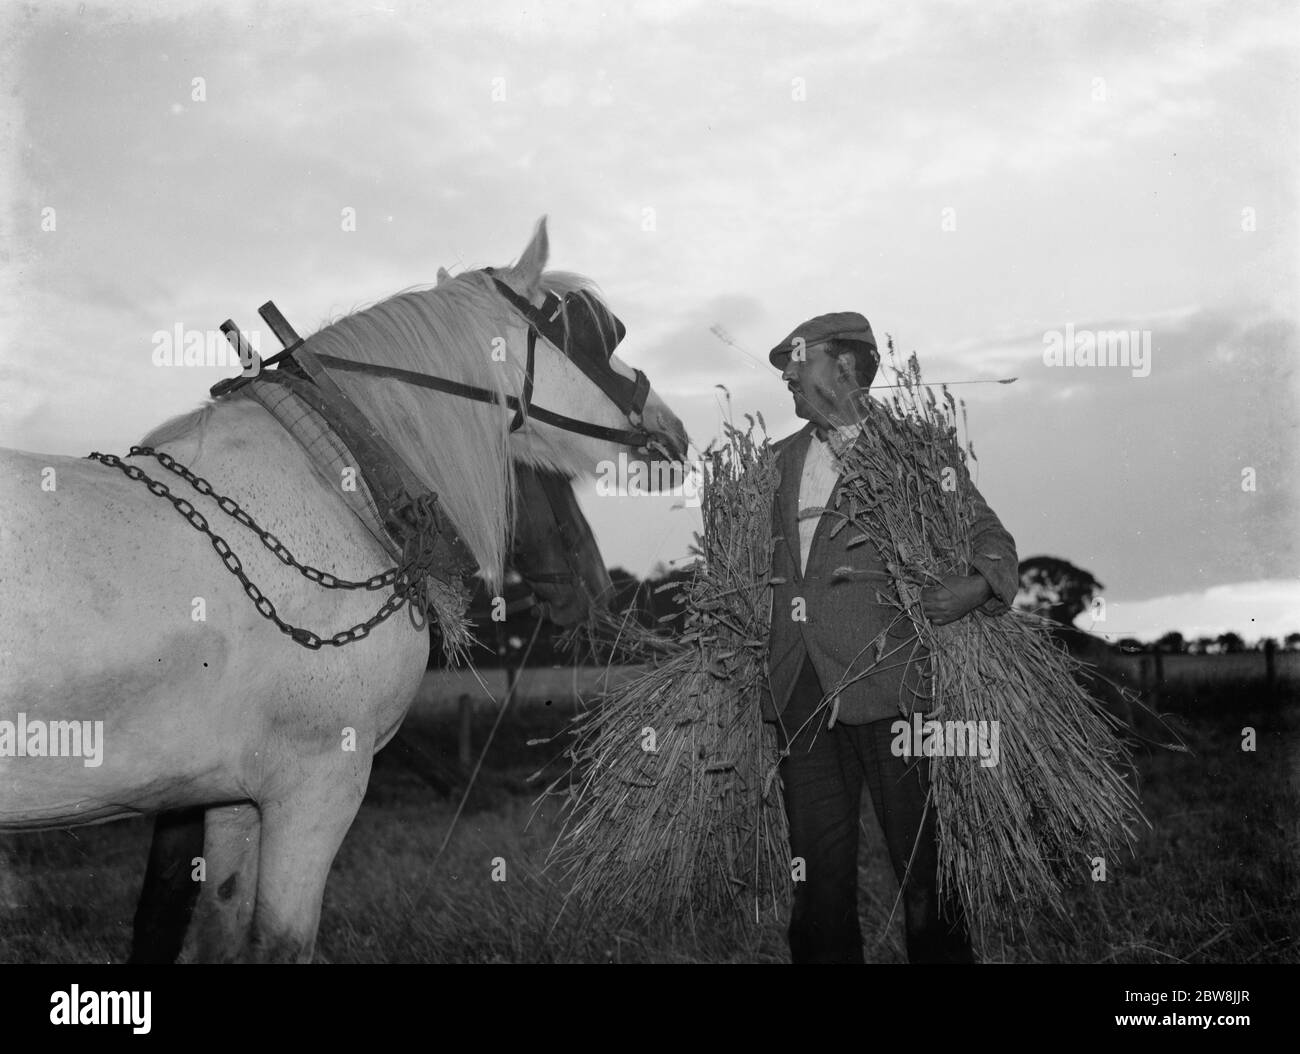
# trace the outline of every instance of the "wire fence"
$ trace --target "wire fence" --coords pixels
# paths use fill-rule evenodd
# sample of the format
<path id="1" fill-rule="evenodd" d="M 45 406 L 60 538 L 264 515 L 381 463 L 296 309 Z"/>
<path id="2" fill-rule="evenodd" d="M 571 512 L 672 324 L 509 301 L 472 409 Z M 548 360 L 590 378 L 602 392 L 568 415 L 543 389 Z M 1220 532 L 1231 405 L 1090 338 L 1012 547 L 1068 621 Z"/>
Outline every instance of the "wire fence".
<path id="1" fill-rule="evenodd" d="M 1270 680 L 1270 658 L 1263 650 L 1215 655 L 1158 654 L 1152 653 L 1125 654 L 1115 650 L 1110 660 L 1144 690 L 1206 686 L 1268 687 Z M 514 696 L 515 703 L 566 706 L 594 700 L 614 686 L 638 674 L 640 666 L 582 667 L 529 666 L 518 672 L 519 683 Z M 501 701 L 509 689 L 508 671 L 498 668 L 477 670 L 429 670 L 424 677 L 412 711 L 433 714 L 454 710 L 466 696 L 475 705 Z M 1272 656 L 1272 684 L 1300 690 L 1300 651 L 1277 651 Z"/>

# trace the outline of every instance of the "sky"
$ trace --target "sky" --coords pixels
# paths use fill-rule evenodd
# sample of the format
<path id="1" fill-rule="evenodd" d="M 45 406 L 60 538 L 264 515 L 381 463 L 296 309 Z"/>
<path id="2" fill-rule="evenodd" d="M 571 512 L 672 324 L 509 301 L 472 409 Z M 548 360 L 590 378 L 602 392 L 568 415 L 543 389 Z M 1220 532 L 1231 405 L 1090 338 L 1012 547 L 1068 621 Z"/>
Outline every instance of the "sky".
<path id="1" fill-rule="evenodd" d="M 619 356 L 643 370 L 703 449 L 724 420 L 759 412 L 774 439 L 801 425 L 765 352 L 804 319 L 828 311 L 859 310 L 934 380 L 1018 380 L 963 386 L 979 488 L 1027 556 L 1058 555 L 1104 583 L 1106 636 L 1213 635 L 1232 628 L 1248 639 L 1300 630 L 1300 379 L 1296 372 L 1300 310 L 1300 15 L 1287 3 L 1022 3 L 222 4 L 4 3 L 0 33 L 0 445 L 65 454 L 124 449 L 163 419 L 196 406 L 227 369 L 159 368 L 151 362 L 156 332 L 214 328 L 228 316 L 255 330 L 256 306 L 272 298 L 301 332 L 449 269 L 507 264 L 521 253 L 539 216 L 549 216 L 551 265 L 594 277 L 629 330 Z M 602 497 L 586 482 L 577 491 L 608 563 L 639 574 L 686 559 L 700 518 L 677 497 Z M 1090 365 L 1044 358 L 1054 344 L 1109 332 L 1133 333 L 1142 363 Z"/>

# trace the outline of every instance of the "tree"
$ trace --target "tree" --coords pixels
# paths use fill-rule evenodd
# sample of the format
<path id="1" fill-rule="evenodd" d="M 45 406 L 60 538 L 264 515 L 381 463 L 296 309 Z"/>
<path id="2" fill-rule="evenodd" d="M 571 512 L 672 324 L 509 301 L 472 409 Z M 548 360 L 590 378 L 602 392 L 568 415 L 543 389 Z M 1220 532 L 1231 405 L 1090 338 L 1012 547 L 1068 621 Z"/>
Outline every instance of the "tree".
<path id="1" fill-rule="evenodd" d="M 1237 634 L 1231 631 L 1220 635 L 1216 641 L 1219 645 L 1222 652 L 1227 653 L 1238 653 L 1245 650 L 1245 645 L 1244 640 Z"/>
<path id="2" fill-rule="evenodd" d="M 1065 626 L 1072 626 L 1076 617 L 1085 610 L 1104 587 L 1091 573 L 1059 558 L 1047 556 L 1037 556 L 1022 561 L 1019 566 L 1020 589 L 1014 605 L 1019 609 L 1039 613 Z"/>
<path id="3" fill-rule="evenodd" d="M 1130 676 L 1126 667 L 1116 661 L 1119 652 L 1100 637 L 1073 625 L 1075 618 L 1088 608 L 1103 586 L 1091 573 L 1059 558 L 1038 555 L 1019 564 L 1020 589 L 1015 600 L 1015 608 L 1045 616 L 1054 623 L 1049 629 L 1051 637 L 1080 663 L 1074 674 L 1076 681 L 1124 725 L 1131 725 L 1133 717 L 1131 704 L 1124 691 Z"/>
<path id="4" fill-rule="evenodd" d="M 1286 649 L 1290 651 L 1300 650 L 1300 632 L 1292 632 L 1285 637 L 1284 642 Z"/>
<path id="5" fill-rule="evenodd" d="M 613 594 L 610 605 L 610 610 L 620 615 L 633 608 L 635 621 L 642 622 L 641 613 L 645 605 L 643 583 L 633 574 L 620 566 L 610 568 L 608 573 L 613 585 Z"/>
<path id="6" fill-rule="evenodd" d="M 671 570 L 660 563 L 645 583 L 654 627 L 657 632 L 676 637 L 684 631 L 685 610 L 684 603 L 684 587 L 690 583 L 695 571 L 693 565 Z"/>
<path id="7" fill-rule="evenodd" d="M 1169 631 L 1158 639 L 1155 643 L 1156 650 L 1166 653 L 1178 654 L 1187 650 L 1187 643 L 1179 631 Z"/>

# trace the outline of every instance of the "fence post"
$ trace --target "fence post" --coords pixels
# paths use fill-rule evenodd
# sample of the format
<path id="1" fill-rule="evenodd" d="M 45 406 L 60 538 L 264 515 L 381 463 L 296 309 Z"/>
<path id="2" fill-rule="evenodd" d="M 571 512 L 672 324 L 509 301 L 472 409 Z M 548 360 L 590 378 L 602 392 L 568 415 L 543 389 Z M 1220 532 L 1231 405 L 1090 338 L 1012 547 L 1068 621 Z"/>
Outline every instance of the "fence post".
<path id="1" fill-rule="evenodd" d="M 513 693 L 521 672 L 521 666 L 512 662 L 506 662 L 506 692 L 508 698 L 513 698 Z"/>
<path id="2" fill-rule="evenodd" d="M 1276 656 L 1277 646 L 1274 639 L 1270 638 L 1265 641 L 1264 649 L 1266 668 L 1266 690 L 1270 699 L 1275 696 L 1277 675 L 1276 670 Z"/>
<path id="3" fill-rule="evenodd" d="M 473 704 L 470 694 L 463 694 L 459 697 L 458 706 L 458 759 L 462 770 L 468 772 L 472 765 L 472 726 Z"/>

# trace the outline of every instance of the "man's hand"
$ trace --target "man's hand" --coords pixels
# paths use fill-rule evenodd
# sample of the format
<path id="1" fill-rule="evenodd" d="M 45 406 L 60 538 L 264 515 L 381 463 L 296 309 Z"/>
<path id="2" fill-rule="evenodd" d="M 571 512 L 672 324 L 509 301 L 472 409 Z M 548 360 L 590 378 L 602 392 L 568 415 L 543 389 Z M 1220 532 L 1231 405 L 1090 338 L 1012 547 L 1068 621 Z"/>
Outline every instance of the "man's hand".
<path id="1" fill-rule="evenodd" d="M 967 575 L 953 575 L 945 577 L 940 584 L 925 588 L 921 594 L 922 613 L 935 625 L 944 625 L 954 622 L 968 614 L 993 596 L 992 588 L 982 574 Z"/>

